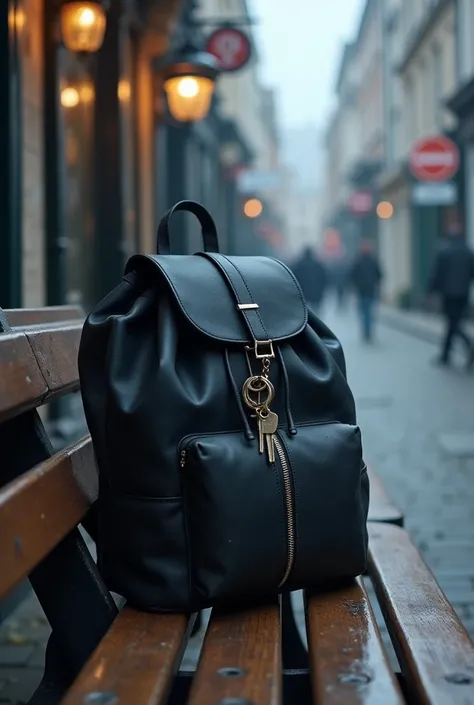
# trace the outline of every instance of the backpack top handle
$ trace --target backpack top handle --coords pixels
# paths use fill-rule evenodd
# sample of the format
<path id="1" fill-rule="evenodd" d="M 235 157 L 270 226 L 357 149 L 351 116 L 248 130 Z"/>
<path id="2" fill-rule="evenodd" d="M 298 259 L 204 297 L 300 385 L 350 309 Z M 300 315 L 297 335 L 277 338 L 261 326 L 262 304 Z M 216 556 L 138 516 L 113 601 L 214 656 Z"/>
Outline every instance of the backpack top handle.
<path id="1" fill-rule="evenodd" d="M 177 203 L 164 215 L 159 224 L 157 232 L 157 237 L 156 250 L 158 255 L 166 255 L 170 254 L 170 222 L 174 213 L 180 211 L 190 212 L 197 218 L 201 226 L 204 249 L 205 252 L 219 252 L 218 237 L 215 224 L 210 214 L 200 203 L 189 200 L 184 200 Z"/>

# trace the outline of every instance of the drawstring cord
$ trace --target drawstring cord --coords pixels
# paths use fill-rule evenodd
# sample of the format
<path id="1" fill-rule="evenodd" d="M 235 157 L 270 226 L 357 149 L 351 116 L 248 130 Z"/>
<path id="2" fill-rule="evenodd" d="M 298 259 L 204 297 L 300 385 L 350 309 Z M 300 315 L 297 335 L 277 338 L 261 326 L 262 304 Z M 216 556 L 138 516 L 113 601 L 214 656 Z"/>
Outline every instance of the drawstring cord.
<path id="1" fill-rule="evenodd" d="M 224 350 L 224 355 L 227 373 L 232 387 L 239 410 L 244 428 L 244 432 L 247 440 L 251 441 L 256 438 L 251 429 L 244 409 L 239 391 L 231 368 L 228 350 L 226 347 Z"/>
<path id="2" fill-rule="evenodd" d="M 285 405 L 285 409 L 287 424 L 288 433 L 291 435 L 297 435 L 297 430 L 295 426 L 291 411 L 290 396 L 290 388 L 288 375 L 281 348 L 277 345 L 277 352 L 280 362 L 282 370 L 283 376 L 284 385 Z"/>

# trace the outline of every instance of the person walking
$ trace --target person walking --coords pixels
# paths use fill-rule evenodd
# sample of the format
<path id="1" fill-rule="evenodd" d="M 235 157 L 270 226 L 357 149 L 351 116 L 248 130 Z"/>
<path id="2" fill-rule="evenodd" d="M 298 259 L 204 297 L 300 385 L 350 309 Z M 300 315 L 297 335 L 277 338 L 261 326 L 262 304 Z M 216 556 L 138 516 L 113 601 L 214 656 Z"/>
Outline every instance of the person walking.
<path id="1" fill-rule="evenodd" d="M 373 243 L 369 240 L 363 239 L 360 243 L 359 252 L 354 261 L 350 271 L 349 280 L 356 294 L 362 337 L 365 342 L 371 342 L 373 339 L 373 332 L 374 310 L 376 302 L 379 296 L 380 285 L 382 280 L 382 272 L 378 261 L 373 250 Z"/>
<path id="2" fill-rule="evenodd" d="M 325 267 L 319 259 L 314 253 L 310 246 L 304 248 L 302 254 L 292 267 L 292 270 L 300 285 L 307 302 L 316 313 L 319 308 L 323 299 L 327 283 L 327 273 Z"/>
<path id="3" fill-rule="evenodd" d="M 435 257 L 427 291 L 430 296 L 436 294 L 440 296 L 442 304 L 442 310 L 445 322 L 445 332 L 439 357 L 434 360 L 435 364 L 446 366 L 450 364 L 450 354 L 453 341 L 455 337 L 459 337 L 464 343 L 467 354 L 467 369 L 474 367 L 474 344 L 462 327 L 462 322 L 468 307 L 469 301 L 470 288 L 474 281 L 474 252 L 468 247 L 461 232 L 457 229 L 448 233 L 448 242 L 439 249 Z"/>

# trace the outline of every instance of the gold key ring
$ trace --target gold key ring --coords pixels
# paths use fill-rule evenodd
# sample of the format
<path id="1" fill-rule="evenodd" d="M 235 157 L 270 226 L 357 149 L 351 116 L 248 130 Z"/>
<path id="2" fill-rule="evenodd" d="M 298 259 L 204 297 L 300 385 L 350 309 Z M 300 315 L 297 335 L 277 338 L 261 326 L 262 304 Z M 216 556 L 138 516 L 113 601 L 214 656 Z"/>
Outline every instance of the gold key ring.
<path id="1" fill-rule="evenodd" d="M 252 376 L 246 380 L 243 386 L 242 392 L 244 400 L 247 406 L 252 409 L 260 409 L 268 407 L 274 398 L 275 392 L 273 385 L 266 377 L 258 375 L 260 376 Z M 263 392 L 267 392 L 267 397 L 262 403 L 260 396 Z M 251 394 L 258 396 L 256 400 L 251 397 Z"/>

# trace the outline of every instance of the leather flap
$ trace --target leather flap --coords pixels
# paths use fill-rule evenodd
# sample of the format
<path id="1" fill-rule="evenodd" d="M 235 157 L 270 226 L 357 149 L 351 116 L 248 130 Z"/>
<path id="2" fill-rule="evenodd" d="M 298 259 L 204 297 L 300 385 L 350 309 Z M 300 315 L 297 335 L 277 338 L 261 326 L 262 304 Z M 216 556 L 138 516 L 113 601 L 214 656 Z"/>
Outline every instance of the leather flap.
<path id="1" fill-rule="evenodd" d="M 239 309 L 235 296 L 225 277 L 212 262 L 199 255 L 135 255 L 128 262 L 125 273 L 138 272 L 153 263 L 157 272 L 164 278 L 186 318 L 200 331 L 213 338 L 224 342 L 241 343 L 252 342 L 242 313 Z M 245 282 L 250 300 L 259 305 L 258 311 L 269 337 L 275 341 L 290 338 L 303 330 L 307 322 L 307 308 L 300 288 L 293 274 L 284 264 L 272 258 L 236 256 L 227 258 L 238 267 Z"/>

